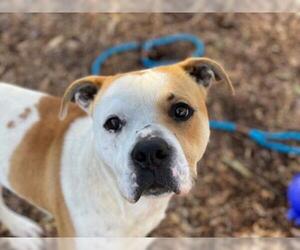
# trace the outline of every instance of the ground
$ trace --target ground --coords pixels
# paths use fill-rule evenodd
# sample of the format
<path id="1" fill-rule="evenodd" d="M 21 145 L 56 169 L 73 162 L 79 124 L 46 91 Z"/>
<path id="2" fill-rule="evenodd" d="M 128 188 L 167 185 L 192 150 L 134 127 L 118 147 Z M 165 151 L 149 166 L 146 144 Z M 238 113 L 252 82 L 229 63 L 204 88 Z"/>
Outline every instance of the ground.
<path id="1" fill-rule="evenodd" d="M 231 96 L 225 85 L 216 85 L 211 88 L 208 103 L 210 117 L 214 119 L 229 120 L 251 127 L 273 131 L 282 130 L 299 129 L 300 119 L 300 16 L 296 14 L 42 14 L 22 14 L 18 15 L 0 14 L 0 80 L 61 96 L 67 85 L 75 79 L 89 74 L 91 62 L 98 53 L 111 46 L 123 42 L 152 38 L 162 35 L 183 32 L 193 33 L 203 39 L 206 46 L 206 55 L 222 63 L 230 75 L 236 90 L 236 96 Z M 172 200 L 166 218 L 157 229 L 152 232 L 152 236 L 270 236 L 300 236 L 300 230 L 286 219 L 288 204 L 286 197 L 286 188 L 293 175 L 300 171 L 300 159 L 294 156 L 282 155 L 262 148 L 243 136 L 213 131 L 204 159 L 200 162 L 197 182 L 191 194 L 186 197 L 177 197 Z M 56 232 L 53 221 L 49 220 L 44 214 L 9 193 L 6 193 L 7 202 L 15 210 L 30 217 L 42 225 L 45 231 L 45 236 L 55 236 Z M 108 74 L 140 68 L 139 53 L 127 53 L 111 59 L 104 67 L 103 74 Z M 182 58 L 189 55 L 192 47 L 179 43 L 174 46 L 166 47 L 153 52 L 151 56 L 155 58 L 167 57 L 171 55 Z M 8 232 L 0 226 L 0 235 L 7 236 Z"/>

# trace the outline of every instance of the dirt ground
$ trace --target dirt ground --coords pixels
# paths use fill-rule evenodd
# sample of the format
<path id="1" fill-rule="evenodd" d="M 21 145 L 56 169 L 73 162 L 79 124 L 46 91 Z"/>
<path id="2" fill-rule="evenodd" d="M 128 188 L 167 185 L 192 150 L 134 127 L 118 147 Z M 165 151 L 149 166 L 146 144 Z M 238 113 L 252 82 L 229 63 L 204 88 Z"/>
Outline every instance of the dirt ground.
<path id="1" fill-rule="evenodd" d="M 91 62 L 99 52 L 117 43 L 135 40 L 142 40 L 176 32 L 190 32 L 202 38 L 206 46 L 206 55 L 222 63 L 227 70 L 236 89 L 236 96 L 232 97 L 226 87 L 219 85 L 212 87 L 208 102 L 210 117 L 216 119 L 231 120 L 247 126 L 274 131 L 300 128 L 300 16 L 295 14 L 98 14 L 22 14 L 18 15 L 0 14 L 0 80 L 61 96 L 68 84 L 75 79 L 89 74 Z M 263 149 L 243 136 L 213 131 L 204 159 L 200 163 L 198 180 L 191 194 L 186 197 L 176 197 L 171 201 L 167 216 L 160 226 L 151 233 L 152 236 L 189 236 L 193 237 L 234 236 L 300 236 L 300 230 L 287 221 L 285 215 L 287 210 L 286 189 L 289 181 L 295 173 L 300 172 L 300 157 L 283 155 Z M 40 223 L 45 231 L 45 236 L 56 236 L 54 223 L 34 208 L 7 192 L 5 196 L 9 205 L 17 211 L 30 217 Z M 140 68 L 139 53 L 127 53 L 110 59 L 103 69 L 103 73 L 107 74 Z M 163 48 L 152 53 L 152 57 L 157 58 L 167 57 L 171 55 L 182 58 L 189 55 L 191 48 L 185 44 L 180 43 L 168 48 Z M 0 225 L 0 235 L 5 236 L 10 234 Z"/>

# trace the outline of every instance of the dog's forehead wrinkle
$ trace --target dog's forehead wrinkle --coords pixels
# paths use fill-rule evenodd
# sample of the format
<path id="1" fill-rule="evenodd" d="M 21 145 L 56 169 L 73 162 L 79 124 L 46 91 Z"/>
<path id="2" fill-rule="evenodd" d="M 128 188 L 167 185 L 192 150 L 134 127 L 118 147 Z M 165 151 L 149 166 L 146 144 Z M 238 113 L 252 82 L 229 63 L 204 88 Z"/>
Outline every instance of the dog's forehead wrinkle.
<path id="1" fill-rule="evenodd" d="M 170 93 L 167 98 L 167 101 L 171 101 L 175 98 L 175 94 L 174 93 Z"/>

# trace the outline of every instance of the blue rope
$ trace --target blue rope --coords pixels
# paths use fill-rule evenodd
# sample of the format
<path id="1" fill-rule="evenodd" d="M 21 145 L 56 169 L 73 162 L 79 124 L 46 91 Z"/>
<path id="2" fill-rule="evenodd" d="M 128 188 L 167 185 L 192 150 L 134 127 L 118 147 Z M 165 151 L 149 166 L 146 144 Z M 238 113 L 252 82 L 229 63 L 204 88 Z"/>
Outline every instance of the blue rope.
<path id="1" fill-rule="evenodd" d="M 259 130 L 255 129 L 251 129 L 248 134 L 251 139 L 257 142 L 261 146 L 280 153 L 291 154 L 296 155 L 300 155 L 300 147 L 292 146 L 285 144 L 277 142 L 276 141 L 280 141 L 291 140 L 300 141 L 300 131 L 299 133 L 295 132 L 288 132 L 290 131 L 282 132 L 272 133 Z"/>
<path id="2" fill-rule="evenodd" d="M 141 60 L 145 68 L 150 68 L 165 65 L 175 63 L 176 61 L 169 61 L 163 60 L 165 61 L 159 61 L 153 60 L 148 57 L 149 53 L 153 48 L 167 45 L 178 42 L 182 42 L 182 41 L 191 43 L 195 46 L 195 50 L 192 55 L 193 56 L 197 57 L 205 55 L 204 54 L 204 43 L 197 37 L 191 34 L 179 33 L 180 34 L 176 34 L 148 40 L 142 45 L 143 55 L 144 55 Z"/>
<path id="3" fill-rule="evenodd" d="M 245 134 L 251 139 L 261 146 L 268 149 L 281 153 L 293 155 L 300 155 L 300 147 L 295 146 L 291 146 L 283 143 L 279 143 L 279 141 L 292 141 L 300 142 L 300 132 L 293 131 L 275 132 L 268 132 L 256 129 L 250 129 L 244 128 L 241 130 L 236 124 L 232 122 L 210 120 L 210 126 L 212 129 L 219 130 L 232 133 L 237 132 Z"/>
<path id="4" fill-rule="evenodd" d="M 167 60 L 157 61 L 149 58 L 150 51 L 157 47 L 163 46 L 182 41 L 191 43 L 194 45 L 195 49 L 192 56 L 199 57 L 204 55 L 205 47 L 203 42 L 197 37 L 190 34 L 181 33 L 162 37 L 148 40 L 142 43 L 134 42 L 125 43 L 117 45 L 106 50 L 99 55 L 97 57 L 92 64 L 91 71 L 93 75 L 98 75 L 101 73 L 102 65 L 111 57 L 120 53 L 132 51 L 141 50 L 142 54 L 141 61 L 144 67 L 148 68 L 175 63 L 175 61 Z M 300 132 L 293 131 L 275 132 L 268 132 L 256 129 L 249 129 L 245 127 L 241 130 L 237 124 L 229 121 L 220 121 L 210 120 L 210 127 L 213 129 L 233 133 L 242 133 L 247 135 L 251 139 L 261 146 L 274 151 L 281 153 L 296 155 L 300 155 L 300 147 L 290 145 L 282 143 L 284 141 L 300 141 Z"/>
<path id="5" fill-rule="evenodd" d="M 232 133 L 235 132 L 237 127 L 235 123 L 226 121 L 219 121 L 211 120 L 210 123 L 210 128 L 217 130 L 221 130 L 223 131 Z"/>
<path id="6" fill-rule="evenodd" d="M 102 65 L 111 57 L 117 54 L 142 49 L 142 56 L 141 61 L 144 67 L 148 68 L 170 64 L 177 62 L 175 61 L 157 61 L 153 60 L 148 57 L 149 53 L 153 48 L 162 46 L 167 45 L 181 41 L 193 43 L 195 50 L 191 56 L 199 57 L 204 55 L 204 43 L 197 37 L 193 35 L 189 34 L 182 33 L 178 33 L 173 35 L 165 36 L 159 38 L 153 39 L 148 40 L 143 43 L 139 43 L 135 41 L 121 44 L 109 48 L 98 55 L 92 64 L 91 71 L 93 75 L 99 75 L 102 69 Z"/>
<path id="7" fill-rule="evenodd" d="M 112 47 L 108 49 L 103 52 L 98 56 L 97 57 L 92 64 L 91 71 L 93 75 L 98 75 L 101 73 L 102 67 L 102 66 L 106 60 L 107 61 L 113 55 L 125 52 L 137 50 L 140 46 L 140 44 L 136 42 L 128 42 L 130 43 L 125 43 Z"/>

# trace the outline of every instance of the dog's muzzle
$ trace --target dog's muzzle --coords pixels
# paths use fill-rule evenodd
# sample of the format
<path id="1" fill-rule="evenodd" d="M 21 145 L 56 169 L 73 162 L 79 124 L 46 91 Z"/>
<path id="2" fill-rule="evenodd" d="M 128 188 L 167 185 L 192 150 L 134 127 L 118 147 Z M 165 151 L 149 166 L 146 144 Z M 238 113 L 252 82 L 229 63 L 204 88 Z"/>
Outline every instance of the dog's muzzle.
<path id="1" fill-rule="evenodd" d="M 172 192 L 179 193 L 179 187 L 177 182 L 172 175 L 171 167 L 173 155 L 173 150 L 167 142 L 161 138 L 157 137 L 152 137 L 150 138 L 145 138 L 139 141 L 134 147 L 132 151 L 131 156 L 135 169 L 137 176 L 137 188 L 135 192 L 135 196 L 134 200 L 137 202 L 142 195 L 159 195 L 165 193 Z"/>

